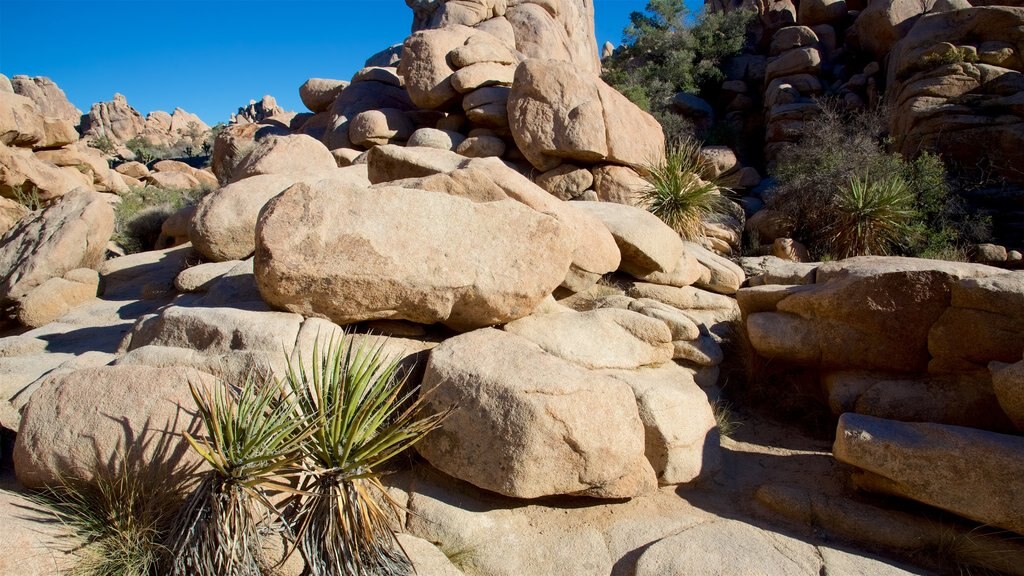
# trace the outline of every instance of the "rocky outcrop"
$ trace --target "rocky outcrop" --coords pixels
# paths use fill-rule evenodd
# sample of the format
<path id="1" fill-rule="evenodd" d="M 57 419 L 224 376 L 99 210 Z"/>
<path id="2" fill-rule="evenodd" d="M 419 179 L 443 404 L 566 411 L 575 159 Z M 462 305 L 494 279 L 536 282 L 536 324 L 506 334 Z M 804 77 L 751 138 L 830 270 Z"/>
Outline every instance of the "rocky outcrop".
<path id="1" fill-rule="evenodd" d="M 182 140 L 199 141 L 209 133 L 210 128 L 197 116 L 178 108 L 171 114 L 161 111 L 154 111 L 145 117 L 127 103 L 127 99 L 122 94 L 115 94 L 112 101 L 94 104 L 87 115 L 82 118 L 81 128 L 83 137 L 92 141 L 102 137 L 108 138 L 116 145 L 122 145 L 135 138 L 140 138 L 151 145 L 171 147 L 177 144 Z"/>
<path id="2" fill-rule="evenodd" d="M 239 124 L 262 123 L 266 120 L 286 114 L 286 111 L 278 105 L 275 98 L 269 95 L 264 95 L 260 101 L 250 100 L 248 105 L 238 108 L 237 113 L 233 114 L 230 119 L 230 124 Z"/>
<path id="3" fill-rule="evenodd" d="M 1009 167 L 1024 138 L 1024 120 L 1014 104 L 1024 88 L 1021 78 L 1024 62 L 1017 48 L 1024 39 L 1021 32 L 1024 8 L 1001 6 L 987 6 L 926 14 L 920 17 L 904 38 L 892 49 L 888 73 L 890 94 L 896 107 L 891 117 L 890 127 L 897 149 L 906 154 L 922 150 L 931 150 L 963 166 L 987 165 L 1000 176 L 1015 184 L 1024 184 L 1024 177 Z"/>
<path id="4" fill-rule="evenodd" d="M 30 98 L 38 107 L 43 116 L 69 122 L 75 127 L 81 122 L 82 112 L 70 103 L 62 89 L 49 78 L 41 76 L 37 77 L 31 77 L 23 75 L 17 75 L 10 78 L 14 93 Z"/>

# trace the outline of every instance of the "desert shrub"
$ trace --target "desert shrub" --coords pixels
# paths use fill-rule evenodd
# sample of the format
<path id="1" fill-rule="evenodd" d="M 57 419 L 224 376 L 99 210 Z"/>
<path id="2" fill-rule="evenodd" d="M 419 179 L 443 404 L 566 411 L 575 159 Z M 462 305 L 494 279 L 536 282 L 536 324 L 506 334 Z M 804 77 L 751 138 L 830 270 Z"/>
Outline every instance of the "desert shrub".
<path id="1" fill-rule="evenodd" d="M 703 223 L 725 210 L 725 199 L 714 182 L 702 179 L 710 177 L 710 169 L 700 151 L 700 144 L 692 139 L 668 148 L 664 161 L 646 167 L 644 179 L 650 184 L 640 191 L 640 203 L 686 239 L 696 239 L 703 236 Z"/>
<path id="2" fill-rule="evenodd" d="M 165 538 L 174 522 L 175 515 L 191 485 L 191 477 L 195 470 L 195 466 L 182 466 L 175 456 L 176 450 L 171 442 L 161 441 L 154 445 L 145 440 L 128 448 L 128 453 L 115 456 L 112 469 L 99 471 L 90 481 L 74 478 L 64 479 L 61 483 L 30 495 L 31 499 L 70 529 L 72 540 L 68 543 L 76 562 L 66 573 L 70 576 L 150 576 L 158 573 L 169 554 L 165 544 Z M 148 453 L 146 460 L 141 457 L 142 453 Z"/>
<path id="3" fill-rule="evenodd" d="M 250 377 L 238 388 L 223 386 L 204 388 L 190 387 L 207 435 L 198 439 L 187 433 L 185 438 L 211 469 L 205 472 L 179 512 L 170 540 L 171 563 L 169 573 L 175 576 L 258 576 L 264 573 L 265 560 L 261 551 L 263 536 L 282 524 L 282 514 L 267 496 L 267 489 L 288 489 L 288 476 L 297 474 L 302 455 L 298 448 L 309 429 L 281 388 L 264 378 Z"/>
<path id="4" fill-rule="evenodd" d="M 834 196 L 834 209 L 836 218 L 828 228 L 828 242 L 834 254 L 844 258 L 863 255 L 890 255 L 914 240 L 911 222 L 915 219 L 914 198 L 904 180 L 898 177 L 882 180 L 876 180 L 867 177 L 852 179 L 847 186 L 841 187 Z"/>
<path id="5" fill-rule="evenodd" d="M 159 237 L 163 223 L 168 217 L 185 206 L 198 202 L 208 191 L 202 188 L 186 189 L 161 188 L 147 185 L 142 187 L 131 188 L 129 192 L 121 196 L 121 200 L 115 208 L 115 227 L 112 240 L 124 249 L 126 253 L 134 253 L 152 249 Z"/>
<path id="6" fill-rule="evenodd" d="M 45 207 L 46 203 L 40 196 L 38 189 L 33 186 L 16 185 L 11 188 L 11 193 L 12 199 L 32 211 L 36 211 Z"/>
<path id="7" fill-rule="evenodd" d="M 727 13 L 703 12 L 692 19 L 683 0 L 649 0 L 643 13 L 634 11 L 630 17 L 631 23 L 623 32 L 623 45 L 604 61 L 603 78 L 639 106 L 653 114 L 662 124 L 669 139 L 675 138 L 673 117 L 679 118 L 670 108 L 672 98 L 679 92 L 707 95 L 720 85 L 725 76 L 720 67 L 725 59 L 740 52 L 745 45 L 748 26 L 755 12 L 740 10 Z"/>
<path id="8" fill-rule="evenodd" d="M 786 214 L 797 224 L 793 237 L 805 244 L 813 255 L 819 258 L 826 254 L 840 257 L 848 251 L 835 243 L 836 239 L 850 237 L 836 229 L 841 222 L 856 222 L 843 216 L 841 207 L 848 211 L 860 201 L 878 201 L 887 195 L 877 193 L 899 181 L 911 200 L 908 209 L 911 213 L 899 228 L 903 236 L 898 240 L 894 239 L 888 250 L 896 254 L 931 257 L 957 255 L 964 245 L 984 240 L 988 234 L 988 221 L 972 213 L 954 189 L 941 158 L 926 152 L 911 160 L 886 150 L 886 108 L 851 113 L 832 100 L 822 100 L 818 116 L 805 123 L 804 135 L 800 143 L 791 145 L 781 154 L 773 175 L 777 183 L 766 198 L 768 207 Z M 851 183 L 855 181 L 866 187 L 859 190 L 868 194 L 855 199 Z"/>
<path id="9" fill-rule="evenodd" d="M 399 372 L 397 359 L 387 359 L 381 346 L 360 345 L 345 337 L 336 345 L 332 338 L 323 348 L 316 342 L 309 371 L 300 357 L 296 365 L 290 365 L 286 380 L 296 399 L 299 412 L 311 419 L 312 432 L 300 446 L 310 471 L 301 484 L 302 496 L 296 521 L 300 550 L 312 576 L 406 575 L 412 573 L 411 563 L 395 539 L 393 525 L 399 506 L 389 497 L 379 479 L 383 467 L 388 461 L 414 444 L 441 423 L 447 412 L 421 416 L 418 386 L 407 390 L 405 379 Z"/>
<path id="10" fill-rule="evenodd" d="M 113 154 L 116 148 L 114 142 L 105 133 L 93 139 L 91 143 L 92 147 L 97 149 L 105 154 Z"/>

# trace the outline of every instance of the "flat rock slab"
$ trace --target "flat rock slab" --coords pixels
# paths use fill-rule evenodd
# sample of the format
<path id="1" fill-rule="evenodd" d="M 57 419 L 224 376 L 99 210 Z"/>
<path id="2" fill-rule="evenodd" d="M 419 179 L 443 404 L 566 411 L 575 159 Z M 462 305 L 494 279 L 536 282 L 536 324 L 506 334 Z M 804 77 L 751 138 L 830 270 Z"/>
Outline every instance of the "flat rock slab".
<path id="1" fill-rule="evenodd" d="M 1007 435 L 961 427 L 927 423 L 907 423 L 848 413 L 840 417 L 834 449 L 835 459 L 864 471 L 855 473 L 855 480 L 863 488 L 917 500 L 980 522 L 1024 534 L 1024 492 L 1007 487 L 1018 487 L 1024 474 L 1024 437 Z"/>

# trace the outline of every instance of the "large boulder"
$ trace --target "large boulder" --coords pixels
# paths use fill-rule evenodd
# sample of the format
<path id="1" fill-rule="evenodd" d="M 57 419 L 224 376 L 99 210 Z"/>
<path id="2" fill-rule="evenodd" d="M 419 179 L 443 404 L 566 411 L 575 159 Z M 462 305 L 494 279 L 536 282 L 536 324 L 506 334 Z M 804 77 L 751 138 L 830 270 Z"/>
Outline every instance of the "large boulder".
<path id="1" fill-rule="evenodd" d="M 930 358 L 928 349 L 929 329 L 949 306 L 953 285 L 962 279 L 1003 274 L 1002 270 L 986 266 L 909 258 L 860 257 L 823 264 L 817 268 L 815 284 L 780 294 L 781 298 L 765 308 L 743 310 L 751 345 L 762 357 L 825 368 L 856 368 L 911 372 L 925 371 Z M 740 305 L 754 301 L 741 298 Z"/>
<path id="2" fill-rule="evenodd" d="M 918 19 L 924 14 L 936 12 L 947 12 L 971 7 L 970 3 L 964 0 L 874 0 L 858 15 L 851 28 L 853 34 L 860 48 L 870 53 L 879 60 L 886 56 L 890 51 L 907 33 Z"/>
<path id="3" fill-rule="evenodd" d="M 558 2 L 532 0 L 528 2 L 510 2 L 505 17 L 513 30 L 516 49 L 527 57 L 555 59 L 571 63 L 574 69 L 591 74 L 600 74 L 601 68 L 596 49 L 597 43 L 594 30 L 594 4 L 587 0 L 562 0 Z"/>
<path id="4" fill-rule="evenodd" d="M 13 146 L 30 147 L 44 140 L 44 132 L 43 117 L 37 105 L 30 98 L 13 93 L 0 92 L 0 143 Z"/>
<path id="5" fill-rule="evenodd" d="M 624 383 L 596 375 L 550 355 L 520 336 L 485 328 L 447 340 L 432 351 L 423 384 L 427 409 L 437 412 L 454 409 L 439 428 L 417 444 L 417 449 L 435 468 L 485 489 L 518 498 L 535 498 L 558 494 L 572 494 L 606 498 L 630 498 L 655 489 L 655 474 L 644 455 L 644 431 L 631 390 Z"/>
<path id="6" fill-rule="evenodd" d="M 114 225 L 114 211 L 100 193 L 76 191 L 67 195 L 60 201 L 33 217 L 22 220 L 0 240 L 0 303 L 7 304 L 52 278 L 60 277 L 77 268 L 95 268 L 103 259 Z"/>
<path id="7" fill-rule="evenodd" d="M 271 135 L 257 142 L 253 148 L 238 163 L 232 175 L 232 180 L 235 181 L 261 174 L 276 174 L 327 170 L 338 166 L 336 161 L 324 144 L 309 136 L 300 134 L 285 136 Z"/>
<path id="8" fill-rule="evenodd" d="M 657 473 L 659 483 L 663 485 L 687 483 L 710 476 L 719 470 L 721 463 L 721 453 L 716 419 L 705 392 L 696 384 L 692 372 L 674 363 L 670 362 L 662 365 L 631 370 L 607 370 L 600 373 L 626 383 L 633 391 L 645 430 L 645 455 Z"/>
<path id="9" fill-rule="evenodd" d="M 25 408 L 14 450 L 14 463 L 19 482 L 29 488 L 56 486 L 71 479 L 90 481 L 104 474 L 113 479 L 125 467 L 134 471 L 170 472 L 173 468 L 195 464 L 198 459 L 180 438 L 181 432 L 198 430 L 195 405 L 189 390 L 189 382 L 201 387 L 213 385 L 213 377 L 199 372 L 134 366 L 109 366 L 80 370 L 47 378 L 35 392 Z"/>
<path id="10" fill-rule="evenodd" d="M 672 359 L 672 335 L 665 322 L 628 310 L 607 308 L 580 313 L 574 312 L 533 315 L 511 322 L 504 327 L 506 331 L 523 337 L 538 345 L 548 353 L 588 369 L 601 369 L 605 368 L 632 369 L 647 365 L 664 363 Z"/>
<path id="11" fill-rule="evenodd" d="M 302 314 L 324 316 L 340 324 L 379 319 L 403 319 L 428 324 L 440 322 L 459 330 L 504 323 L 528 314 L 565 279 L 572 260 L 573 240 L 570 230 L 554 219 L 511 200 L 480 203 L 442 193 L 395 187 L 368 188 L 350 183 L 327 186 L 295 185 L 267 204 L 257 226 L 255 277 L 264 298 L 271 305 Z"/>
<path id="12" fill-rule="evenodd" d="M 128 104 L 126 98 L 120 94 L 115 94 L 111 102 L 100 102 L 93 104 L 87 116 L 83 117 L 81 126 L 83 135 L 92 139 L 100 137 L 106 137 L 116 144 L 123 144 L 145 132 L 146 125 L 145 117 Z"/>
<path id="13" fill-rule="evenodd" d="M 479 32 L 462 25 L 455 25 L 441 29 L 422 30 L 414 33 L 405 40 L 401 59 L 398 70 L 403 79 L 410 98 L 419 108 L 430 109 L 441 108 L 455 101 L 460 95 L 451 83 L 455 70 L 448 58 L 449 53 L 465 44 L 468 39 Z"/>
<path id="14" fill-rule="evenodd" d="M 225 184 L 232 180 L 233 175 L 240 162 L 252 151 L 258 141 L 272 135 L 286 135 L 290 132 L 285 128 L 274 125 L 251 123 L 229 125 L 221 130 L 215 138 L 211 155 L 211 167 L 219 182 Z"/>
<path id="15" fill-rule="evenodd" d="M 623 204 L 604 202 L 574 202 L 573 205 L 579 207 L 598 218 L 608 228 L 620 249 L 622 257 L 620 269 L 634 276 L 642 276 L 655 272 L 672 273 L 682 257 L 684 250 L 682 241 L 677 233 L 655 216 L 646 210 Z"/>
<path id="16" fill-rule="evenodd" d="M 299 90 L 300 98 L 305 106 L 313 113 L 318 113 L 328 111 L 337 96 L 350 84 L 346 81 L 317 78 L 310 78 L 300 86 Z"/>
<path id="17" fill-rule="evenodd" d="M 365 175 L 365 165 L 302 174 L 296 173 L 256 175 L 228 185 L 204 197 L 197 206 L 195 213 L 190 221 L 189 236 L 194 248 L 212 261 L 236 260 L 246 258 L 254 252 L 256 223 L 260 212 L 267 202 L 295 183 L 301 181 L 312 184 L 322 180 L 350 180 L 368 184 Z"/>
<path id="18" fill-rule="evenodd" d="M 951 305 L 930 329 L 928 339 L 928 350 L 934 358 L 930 367 L 934 371 L 984 371 L 990 361 L 1013 362 L 1019 359 L 1024 340 L 1024 273 L 1019 271 L 982 278 L 961 280 L 952 286 Z"/>
<path id="19" fill-rule="evenodd" d="M 517 68 L 508 104 L 509 124 L 514 139 L 526 158 L 540 171 L 549 171 L 566 160 L 591 164 L 601 162 L 639 166 L 659 163 L 664 156 L 664 135 L 657 121 L 595 75 L 578 69 L 568 62 L 533 58 L 524 62 Z"/>
<path id="20" fill-rule="evenodd" d="M 1009 364 L 994 362 L 989 365 L 991 371 L 993 391 L 1001 408 L 1018 430 L 1024 431 L 1024 360 Z"/>
<path id="21" fill-rule="evenodd" d="M 860 469 L 854 475 L 855 482 L 862 488 L 912 499 L 938 507 L 985 524 L 1024 534 L 1024 493 L 1006 488 L 1017 485 L 1024 471 L 1024 438 L 961 427 L 927 423 L 906 423 L 849 413 L 840 417 L 833 452 L 837 460 Z"/>

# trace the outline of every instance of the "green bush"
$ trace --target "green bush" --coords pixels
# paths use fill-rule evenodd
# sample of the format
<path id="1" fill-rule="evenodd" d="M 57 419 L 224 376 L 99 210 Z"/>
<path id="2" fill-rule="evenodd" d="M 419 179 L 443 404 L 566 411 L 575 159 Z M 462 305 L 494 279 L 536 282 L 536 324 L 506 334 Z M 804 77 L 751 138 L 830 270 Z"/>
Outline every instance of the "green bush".
<path id="1" fill-rule="evenodd" d="M 640 203 L 686 239 L 697 239 L 704 235 L 703 223 L 725 209 L 725 199 L 714 182 L 704 180 L 710 176 L 710 169 L 700 151 L 700 144 L 692 139 L 668 148 L 664 162 L 646 167 L 645 176 L 649 186 L 640 191 Z"/>
<path id="2" fill-rule="evenodd" d="M 644 13 L 634 12 L 630 15 L 631 24 L 624 30 L 623 45 L 603 62 L 603 78 L 639 106 L 653 114 L 666 129 L 666 135 L 670 140 L 677 137 L 676 129 L 685 128 L 672 119 L 680 117 L 671 110 L 671 100 L 677 92 L 685 92 L 708 96 L 725 80 L 721 67 L 725 59 L 740 52 L 745 45 L 748 25 L 753 20 L 754 12 L 742 10 L 725 13 L 702 13 L 694 19 L 690 17 L 683 0 L 649 0 Z"/>
<path id="3" fill-rule="evenodd" d="M 166 218 L 186 206 L 197 202 L 209 191 L 203 188 L 185 189 L 161 188 L 147 185 L 142 187 L 135 187 L 120 197 L 120 201 L 115 208 L 115 226 L 112 240 L 128 253 L 136 253 L 152 249 L 160 235 L 162 226 Z"/>
<path id="4" fill-rule="evenodd" d="M 91 143 L 92 147 L 97 149 L 106 154 L 113 154 L 116 148 L 112 140 L 105 134 L 93 139 Z"/>
<path id="5" fill-rule="evenodd" d="M 767 196 L 767 206 L 788 215 L 796 224 L 793 237 L 805 244 L 813 255 L 819 258 L 826 254 L 841 256 L 848 253 L 844 247 L 836 244 L 838 222 L 846 221 L 840 208 L 854 209 L 859 201 L 853 197 L 852 181 L 870 189 L 861 200 L 878 199 L 878 190 L 902 182 L 910 202 L 908 210 L 912 213 L 900 228 L 903 237 L 892 242 L 886 251 L 901 255 L 928 257 L 957 257 L 965 245 L 985 240 L 989 233 L 987 220 L 972 213 L 954 189 L 941 158 L 926 152 L 909 161 L 886 150 L 886 108 L 850 113 L 846 111 L 836 102 L 822 99 L 820 115 L 805 123 L 804 135 L 800 143 L 788 146 L 781 154 L 773 175 L 777 183 Z M 874 246 L 871 253 L 881 250 L 881 246 Z"/>

